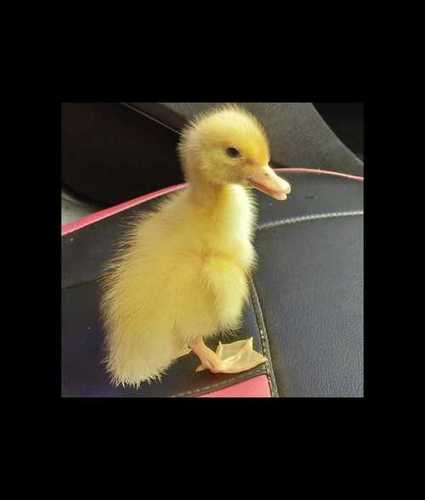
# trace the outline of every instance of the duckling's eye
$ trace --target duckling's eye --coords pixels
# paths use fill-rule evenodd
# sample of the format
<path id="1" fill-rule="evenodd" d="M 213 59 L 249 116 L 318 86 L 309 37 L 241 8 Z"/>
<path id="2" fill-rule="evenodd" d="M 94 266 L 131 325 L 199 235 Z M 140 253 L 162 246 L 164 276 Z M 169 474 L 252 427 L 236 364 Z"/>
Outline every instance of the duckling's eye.
<path id="1" fill-rule="evenodd" d="M 226 149 L 226 153 L 229 157 L 234 158 L 240 157 L 240 153 L 237 149 L 233 147 L 230 147 Z"/>

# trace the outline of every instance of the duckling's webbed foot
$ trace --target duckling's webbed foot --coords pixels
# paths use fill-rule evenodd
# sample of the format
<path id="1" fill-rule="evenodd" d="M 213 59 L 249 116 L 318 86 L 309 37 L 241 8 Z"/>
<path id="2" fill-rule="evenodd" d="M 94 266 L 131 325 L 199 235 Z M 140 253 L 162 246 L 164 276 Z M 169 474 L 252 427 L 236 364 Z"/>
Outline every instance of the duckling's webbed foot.
<path id="1" fill-rule="evenodd" d="M 213 373 L 220 373 L 221 363 L 220 359 L 216 353 L 206 346 L 202 338 L 200 338 L 190 345 L 193 352 L 197 355 L 201 362 L 201 365 L 196 369 L 196 373 L 205 369 L 209 369 Z"/>
<path id="2" fill-rule="evenodd" d="M 213 373 L 239 373 L 253 368 L 267 361 L 267 359 L 259 353 L 253 350 L 253 338 L 234 342 L 229 344 L 219 343 L 215 352 L 208 348 L 204 343 L 202 338 L 201 338 L 191 345 L 193 352 L 199 357 L 201 364 L 196 370 L 196 372 L 202 371 L 208 369 Z"/>

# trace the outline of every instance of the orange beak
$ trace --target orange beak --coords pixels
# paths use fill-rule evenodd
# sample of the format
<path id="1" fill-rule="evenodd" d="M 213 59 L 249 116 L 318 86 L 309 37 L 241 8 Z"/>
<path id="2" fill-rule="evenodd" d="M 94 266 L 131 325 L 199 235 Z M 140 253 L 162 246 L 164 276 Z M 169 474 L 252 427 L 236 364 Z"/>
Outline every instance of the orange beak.
<path id="1" fill-rule="evenodd" d="M 279 200 L 286 200 L 288 195 L 291 191 L 290 183 L 280 177 L 267 165 L 267 166 L 260 169 L 248 178 L 249 183 L 255 188 L 272 197 Z"/>

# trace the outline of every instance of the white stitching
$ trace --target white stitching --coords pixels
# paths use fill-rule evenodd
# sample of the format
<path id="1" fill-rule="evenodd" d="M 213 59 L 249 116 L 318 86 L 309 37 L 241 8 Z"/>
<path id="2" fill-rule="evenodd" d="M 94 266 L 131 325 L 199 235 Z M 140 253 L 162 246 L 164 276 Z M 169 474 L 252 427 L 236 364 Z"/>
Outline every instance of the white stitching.
<path id="1" fill-rule="evenodd" d="M 253 306 L 261 341 L 263 354 L 268 358 L 268 362 L 265 365 L 266 372 L 268 380 L 271 393 L 272 396 L 279 397 L 279 394 L 275 376 L 272 363 L 271 354 L 268 338 L 266 328 L 259 298 L 255 285 L 254 281 L 251 279 L 250 281 L 252 293 L 252 298 Z"/>
<path id="2" fill-rule="evenodd" d="M 282 225 L 294 224 L 296 223 L 329 218 L 343 217 L 350 216 L 363 215 L 363 210 L 356 210 L 358 211 L 336 212 L 319 214 L 315 214 L 304 216 L 295 217 L 258 225 L 257 230 L 267 229 Z"/>

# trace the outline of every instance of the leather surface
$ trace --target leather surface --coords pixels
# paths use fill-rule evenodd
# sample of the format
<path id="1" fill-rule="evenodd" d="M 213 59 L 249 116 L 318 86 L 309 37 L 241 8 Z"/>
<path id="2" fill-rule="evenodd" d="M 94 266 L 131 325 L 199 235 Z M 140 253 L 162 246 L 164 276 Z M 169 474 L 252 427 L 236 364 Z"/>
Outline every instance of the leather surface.
<path id="1" fill-rule="evenodd" d="M 61 144 L 62 166 L 62 184 L 78 196 L 104 206 L 112 206 L 127 200 L 184 181 L 177 159 L 176 150 L 178 135 L 152 120 L 148 119 L 118 103 L 62 103 L 62 139 Z"/>
<path id="2" fill-rule="evenodd" d="M 266 375 L 259 375 L 257 376 L 245 381 L 236 383 L 233 385 L 217 391 L 210 392 L 199 397 L 208 398 L 220 398 L 227 397 L 225 398 L 244 397 L 259 397 L 266 398 L 271 397 L 271 394 L 268 381 Z"/>
<path id="3" fill-rule="evenodd" d="M 257 291 L 263 312 L 271 349 L 273 366 L 280 394 L 285 396 L 312 397 L 319 396 L 340 397 L 361 396 L 363 391 L 363 216 L 346 216 L 326 219 L 319 219 L 278 226 L 260 231 L 257 238 L 257 248 L 260 264 L 255 279 Z"/>
<path id="4" fill-rule="evenodd" d="M 332 169 L 356 175 L 363 175 L 363 162 L 346 147 L 325 122 L 311 103 L 239 103 L 252 112 L 265 126 L 270 143 L 273 165 L 282 167 L 286 165 L 302 167 Z M 134 106 L 171 125 L 176 128 L 181 128 L 182 122 L 178 122 L 180 117 L 186 121 L 192 119 L 195 115 L 222 103 L 130 103 Z"/>
<path id="5" fill-rule="evenodd" d="M 256 347 L 266 355 L 268 338 L 273 371 L 268 374 L 271 385 L 275 379 L 279 396 L 361 397 L 363 393 L 363 252 L 362 216 L 358 215 L 340 216 L 336 214 L 363 210 L 363 184 L 349 179 L 313 174 L 291 174 L 286 176 L 294 189 L 287 202 L 279 203 L 258 192 L 260 216 L 255 243 L 259 256 L 259 266 L 254 276 L 255 290 L 244 313 L 244 323 L 238 335 L 242 337 L 254 336 Z M 112 255 L 114 241 L 118 241 L 126 222 L 133 214 L 156 204 L 152 201 L 140 207 L 134 207 L 62 237 L 63 284 L 62 334 L 63 396 L 80 396 L 154 397 L 158 396 L 197 395 L 231 385 L 264 372 L 265 367 L 236 376 L 215 375 L 205 372 L 193 374 L 197 363 L 193 355 L 178 360 L 161 382 L 143 386 L 139 390 L 115 388 L 110 385 L 101 364 L 103 335 L 98 319 L 98 289 L 96 283 L 103 262 Z M 298 218 L 333 213 L 332 218 L 308 220 Z"/>
<path id="6" fill-rule="evenodd" d="M 350 150 L 354 152 L 357 157 L 361 159 L 364 157 L 364 102 L 346 102 L 342 103 L 328 102 L 313 102 L 314 106 L 324 120 L 333 131 Z"/>

